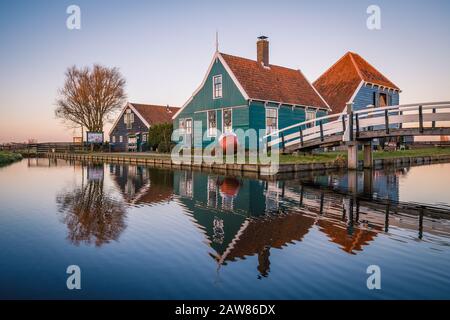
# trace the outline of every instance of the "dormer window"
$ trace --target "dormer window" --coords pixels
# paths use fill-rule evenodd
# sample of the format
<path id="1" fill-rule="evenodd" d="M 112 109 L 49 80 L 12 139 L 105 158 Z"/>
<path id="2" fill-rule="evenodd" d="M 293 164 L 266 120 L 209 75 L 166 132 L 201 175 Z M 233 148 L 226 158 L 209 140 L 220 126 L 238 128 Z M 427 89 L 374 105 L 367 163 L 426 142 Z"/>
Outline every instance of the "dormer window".
<path id="1" fill-rule="evenodd" d="M 213 77 L 213 98 L 215 99 L 222 98 L 222 75 L 217 75 Z"/>

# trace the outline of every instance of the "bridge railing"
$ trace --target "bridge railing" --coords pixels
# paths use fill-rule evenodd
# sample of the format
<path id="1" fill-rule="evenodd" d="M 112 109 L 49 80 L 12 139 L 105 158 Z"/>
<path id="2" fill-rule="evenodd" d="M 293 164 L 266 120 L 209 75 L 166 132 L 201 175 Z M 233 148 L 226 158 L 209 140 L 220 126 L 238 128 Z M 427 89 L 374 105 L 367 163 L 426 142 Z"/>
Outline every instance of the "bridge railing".
<path id="1" fill-rule="evenodd" d="M 295 124 L 273 132 L 264 136 L 268 147 L 272 148 L 277 146 L 282 149 L 287 148 L 296 148 L 300 149 L 309 143 L 313 142 L 319 144 L 331 136 L 342 136 L 342 141 L 348 141 L 356 139 L 361 131 L 378 130 L 386 130 L 389 135 L 389 129 L 402 128 L 404 124 L 408 124 L 408 128 L 419 128 L 421 133 L 425 127 L 425 122 L 431 123 L 431 127 L 438 127 L 438 121 L 450 121 L 450 102 L 444 101 L 442 102 L 430 102 L 415 104 L 410 104 L 382 107 L 365 108 L 357 111 L 351 111 L 352 107 L 350 103 L 347 108 L 347 113 L 335 114 L 313 119 Z"/>

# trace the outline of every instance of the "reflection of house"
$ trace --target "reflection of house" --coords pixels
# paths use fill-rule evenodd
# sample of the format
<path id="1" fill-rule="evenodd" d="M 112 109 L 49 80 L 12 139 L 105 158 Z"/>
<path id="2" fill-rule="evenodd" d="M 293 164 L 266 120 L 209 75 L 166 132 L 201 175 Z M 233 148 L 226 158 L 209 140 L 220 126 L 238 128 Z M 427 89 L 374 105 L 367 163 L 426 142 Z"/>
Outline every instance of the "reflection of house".
<path id="1" fill-rule="evenodd" d="M 370 178 L 371 178 L 369 191 L 366 189 L 367 185 L 364 180 L 368 178 L 363 171 L 355 172 L 350 173 L 355 175 L 357 189 L 357 193 L 370 193 L 370 195 L 380 199 L 387 199 L 393 201 L 399 201 L 399 184 L 400 176 L 406 174 L 405 169 L 400 169 L 388 174 L 382 171 L 375 171 L 370 173 Z M 332 188 L 338 191 L 342 191 L 346 192 L 349 191 L 349 173 L 344 174 L 336 174 L 314 175 L 311 179 L 314 185 Z"/>
<path id="2" fill-rule="evenodd" d="M 213 256 L 220 264 L 247 256 L 257 254 L 259 258 L 259 265 L 258 269 L 263 276 L 268 270 L 270 248 L 281 248 L 292 241 L 301 240 L 315 222 L 313 218 L 299 214 L 276 214 L 281 205 L 273 203 L 277 197 L 274 187 L 268 187 L 266 183 L 259 181 L 218 176 L 212 174 L 208 175 L 198 172 L 177 171 L 174 175 L 174 192 L 179 196 L 178 200 L 192 216 L 195 222 L 204 233 L 214 251 Z"/>
<path id="3" fill-rule="evenodd" d="M 269 254 L 270 248 L 275 248 L 280 249 L 284 246 L 295 241 L 301 241 L 315 223 L 315 219 L 309 216 L 295 213 L 289 214 L 282 214 L 264 218 L 246 220 L 232 241 L 221 255 L 215 257 L 221 264 L 227 261 L 232 261 L 238 258 L 244 258 L 245 256 L 258 255 L 259 264 L 258 269 L 262 275 L 266 275 L 269 268 Z"/>
<path id="4" fill-rule="evenodd" d="M 149 105 L 132 103 L 128 103 L 117 118 L 110 131 L 110 141 L 113 151 L 143 151 L 147 150 L 147 140 L 149 128 L 154 125 L 165 123 L 171 123 L 172 116 L 177 112 L 179 108 L 164 106 Z"/>
<path id="5" fill-rule="evenodd" d="M 313 236 L 318 232 L 323 233 L 345 253 L 354 255 L 358 254 L 374 243 L 380 233 L 389 232 L 390 226 L 418 234 L 419 240 L 425 231 L 430 234 L 448 234 L 444 224 L 437 224 L 432 221 L 436 216 L 433 212 L 433 219 L 423 219 L 417 216 L 420 208 L 398 203 L 398 176 L 403 170 L 386 173 L 378 172 L 370 179 L 377 197 L 360 196 L 353 194 L 349 197 L 343 192 L 335 192 L 328 189 L 343 187 L 338 185 L 344 176 L 347 182 L 347 175 L 312 176 L 310 181 L 301 183 L 297 180 L 277 181 L 261 181 L 229 177 L 190 171 L 177 171 L 173 174 L 175 199 L 182 206 L 193 222 L 203 233 L 212 250 L 210 254 L 220 266 L 250 256 L 257 256 L 258 269 L 260 276 L 267 276 L 270 270 L 271 248 L 282 249 L 286 246 L 297 241 L 312 241 L 317 250 L 321 250 L 323 243 L 321 237 Z M 376 200 L 382 194 L 395 201 Z M 305 238 L 308 233 L 311 237 Z"/>
<path id="6" fill-rule="evenodd" d="M 373 241 L 379 231 L 376 232 L 358 227 L 350 228 L 345 228 L 335 222 L 328 220 L 320 219 L 317 223 L 320 228 L 320 230 L 324 233 L 330 238 L 332 242 L 339 244 L 344 251 L 348 253 L 355 254 L 355 251 L 362 251 L 364 246 L 370 245 L 369 242 Z"/>
<path id="7" fill-rule="evenodd" d="M 172 191 L 173 175 L 171 171 L 154 169 L 143 166 L 125 165 L 110 165 L 110 173 L 123 195 L 126 202 L 132 204 L 152 204 L 167 201 L 172 198 Z"/>

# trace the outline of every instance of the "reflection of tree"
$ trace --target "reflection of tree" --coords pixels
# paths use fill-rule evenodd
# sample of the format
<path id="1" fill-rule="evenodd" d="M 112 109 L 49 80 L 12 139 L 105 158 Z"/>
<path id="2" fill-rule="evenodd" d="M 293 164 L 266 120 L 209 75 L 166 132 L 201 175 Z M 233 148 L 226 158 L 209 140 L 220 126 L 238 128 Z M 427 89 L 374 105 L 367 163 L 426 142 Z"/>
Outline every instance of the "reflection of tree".
<path id="1" fill-rule="evenodd" d="M 73 244 L 78 245 L 83 242 L 87 244 L 94 244 L 100 246 L 112 240 L 117 240 L 126 227 L 124 219 L 126 211 L 123 204 L 108 196 L 103 187 L 103 181 L 88 181 L 86 185 L 77 188 L 72 191 L 59 194 L 56 199 L 58 210 L 62 215 L 62 221 L 68 226 L 68 238 Z"/>

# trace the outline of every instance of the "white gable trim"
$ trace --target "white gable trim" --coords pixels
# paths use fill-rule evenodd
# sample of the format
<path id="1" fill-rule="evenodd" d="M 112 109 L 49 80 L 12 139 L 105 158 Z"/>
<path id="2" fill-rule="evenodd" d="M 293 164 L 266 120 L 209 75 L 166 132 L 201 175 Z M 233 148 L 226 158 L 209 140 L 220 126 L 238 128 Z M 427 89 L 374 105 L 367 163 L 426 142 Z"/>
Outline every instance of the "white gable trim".
<path id="1" fill-rule="evenodd" d="M 328 110 L 328 111 L 332 111 L 332 110 L 326 101 L 316 89 L 306 76 L 303 73 L 299 68 L 298 70 L 301 75 L 308 83 L 313 89 L 315 92 L 325 104 L 327 106 Z"/>
<path id="2" fill-rule="evenodd" d="M 144 124 L 147 128 L 150 128 L 150 125 L 145 118 L 143 118 L 141 114 L 136 110 L 132 104 L 133 103 L 128 102 L 124 107 L 117 118 L 113 124 L 113 125 L 109 132 L 109 137 L 117 125 L 119 121 L 122 117 L 126 110 L 129 108 L 133 111 Z"/>
<path id="3" fill-rule="evenodd" d="M 236 77 L 220 53 L 218 53 L 218 57 L 227 72 L 232 79 L 234 83 L 238 88 L 245 100 L 249 100 L 249 96 L 248 95 Z"/>
<path id="4" fill-rule="evenodd" d="M 228 74 L 231 78 L 243 96 L 245 100 L 248 100 L 249 98 L 247 94 L 233 73 L 226 62 L 221 55 L 220 52 L 216 52 L 214 55 L 212 60 L 202 81 L 200 85 L 194 92 L 192 95 L 175 114 L 171 119 L 175 119 L 193 99 L 197 94 L 204 86 L 207 80 L 213 66 L 217 58 L 220 62 L 221 62 Z"/>
<path id="5" fill-rule="evenodd" d="M 357 88 L 352 95 L 350 99 L 347 103 L 354 103 L 354 98 L 355 100 L 356 96 L 360 90 L 365 84 L 365 81 L 361 80 L 361 81 Z M 346 104 L 342 112 L 342 114 L 346 114 L 347 112 L 347 104 Z"/>

